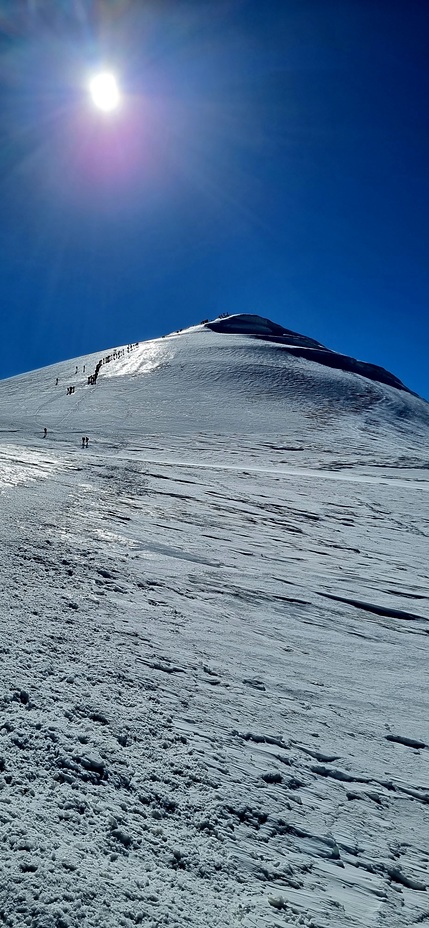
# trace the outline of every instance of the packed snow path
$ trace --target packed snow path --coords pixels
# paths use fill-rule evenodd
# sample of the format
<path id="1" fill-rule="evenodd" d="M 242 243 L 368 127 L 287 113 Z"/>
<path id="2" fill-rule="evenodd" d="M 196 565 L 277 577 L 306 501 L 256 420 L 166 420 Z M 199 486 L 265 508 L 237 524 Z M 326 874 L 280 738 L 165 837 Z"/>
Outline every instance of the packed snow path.
<path id="1" fill-rule="evenodd" d="M 253 398 L 254 420 L 235 394 L 235 409 L 213 415 L 217 430 L 203 417 L 185 428 L 186 414 L 210 407 L 209 397 L 184 394 L 172 429 L 171 397 L 154 369 L 150 386 L 128 371 L 75 393 L 85 412 L 80 424 L 65 395 L 44 439 L 29 430 L 33 403 L 39 401 L 51 369 L 5 383 L 12 407 L 22 397 L 13 433 L 5 399 L 0 447 L 1 619 L 0 837 L 1 841 L 0 921 L 11 928 L 130 928 L 134 925 L 227 928 L 401 928 L 429 921 L 429 713 L 427 684 L 429 615 L 427 564 L 429 521 L 429 461 L 421 430 L 425 411 L 394 424 L 395 409 L 420 402 L 384 387 L 386 400 L 356 422 L 357 404 L 323 423 L 320 391 L 315 400 L 312 427 L 310 392 L 303 381 L 280 425 L 270 397 Z M 130 411 L 128 430 L 118 435 L 108 421 L 119 422 L 124 401 Z M 332 395 L 340 382 L 322 373 L 323 383 Z M 89 450 L 80 449 L 80 433 L 91 435 Z M 241 432 L 230 427 L 234 416 L 244 424 Z"/>

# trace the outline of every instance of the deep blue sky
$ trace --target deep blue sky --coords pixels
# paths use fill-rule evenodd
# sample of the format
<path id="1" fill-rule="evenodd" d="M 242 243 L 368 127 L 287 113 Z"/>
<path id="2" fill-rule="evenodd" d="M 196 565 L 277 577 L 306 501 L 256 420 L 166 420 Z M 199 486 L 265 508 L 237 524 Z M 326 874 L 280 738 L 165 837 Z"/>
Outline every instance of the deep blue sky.
<path id="1" fill-rule="evenodd" d="M 98 0 L 0 0 L 0 228 L 2 333 L 1 378 L 109 346 L 156 336 L 225 312 L 255 312 L 316 338 L 336 350 L 388 367 L 416 392 L 429 397 L 427 365 L 429 276 L 429 3 L 419 0 Z M 125 95 L 124 108 L 107 118 L 91 107 L 86 90 L 87 75 L 99 63 L 116 69 Z"/>

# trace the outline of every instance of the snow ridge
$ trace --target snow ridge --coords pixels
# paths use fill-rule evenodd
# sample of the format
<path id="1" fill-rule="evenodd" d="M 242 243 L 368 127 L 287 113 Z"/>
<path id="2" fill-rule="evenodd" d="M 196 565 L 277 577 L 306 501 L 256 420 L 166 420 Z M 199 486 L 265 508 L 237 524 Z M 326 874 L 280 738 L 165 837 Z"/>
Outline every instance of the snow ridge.
<path id="1" fill-rule="evenodd" d="M 389 385 L 404 391 L 411 392 L 398 378 L 380 366 L 357 360 L 351 357 L 332 351 L 314 340 L 284 328 L 266 319 L 254 315 L 241 314 L 230 316 L 207 323 L 207 327 L 217 332 L 246 334 L 255 338 L 260 338 L 274 341 L 285 346 L 290 354 L 310 360 L 329 367 L 355 373 L 372 380 Z"/>

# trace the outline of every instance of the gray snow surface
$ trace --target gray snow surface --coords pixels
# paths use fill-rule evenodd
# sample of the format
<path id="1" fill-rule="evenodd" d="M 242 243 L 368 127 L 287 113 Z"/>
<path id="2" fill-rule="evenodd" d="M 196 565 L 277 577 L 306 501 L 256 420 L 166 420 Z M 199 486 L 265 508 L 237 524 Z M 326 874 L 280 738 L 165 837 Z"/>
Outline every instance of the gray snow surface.
<path id="1" fill-rule="evenodd" d="M 236 316 L 235 331 L 202 325 L 152 341 L 101 352 L 0 382 L 1 607 L 0 734 L 0 925 L 36 928 L 159 928 L 390 928 L 429 924 L 429 584 L 429 404 L 408 392 L 351 370 L 295 354 L 258 319 Z M 86 382 L 102 360 L 95 386 Z"/>

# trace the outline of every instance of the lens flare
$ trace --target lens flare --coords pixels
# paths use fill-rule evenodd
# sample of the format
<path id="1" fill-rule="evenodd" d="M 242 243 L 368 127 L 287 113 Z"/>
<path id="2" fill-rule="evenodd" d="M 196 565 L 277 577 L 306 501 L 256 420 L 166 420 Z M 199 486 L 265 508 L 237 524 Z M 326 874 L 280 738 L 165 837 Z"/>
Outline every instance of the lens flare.
<path id="1" fill-rule="evenodd" d="M 89 89 L 94 105 L 101 110 L 105 112 L 109 112 L 114 110 L 119 106 L 120 100 L 120 94 L 117 82 L 115 76 L 109 72 L 103 72 L 94 76 L 89 83 Z"/>

